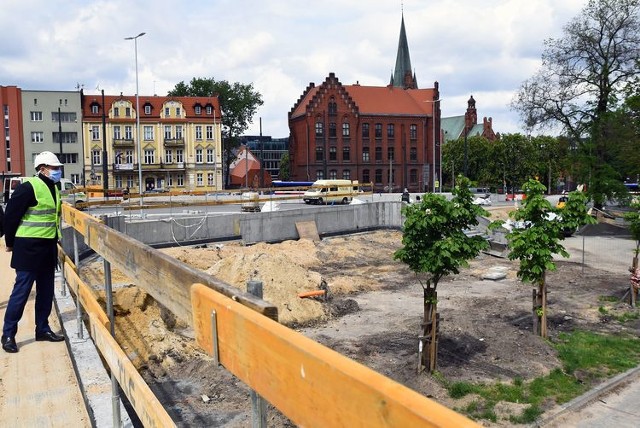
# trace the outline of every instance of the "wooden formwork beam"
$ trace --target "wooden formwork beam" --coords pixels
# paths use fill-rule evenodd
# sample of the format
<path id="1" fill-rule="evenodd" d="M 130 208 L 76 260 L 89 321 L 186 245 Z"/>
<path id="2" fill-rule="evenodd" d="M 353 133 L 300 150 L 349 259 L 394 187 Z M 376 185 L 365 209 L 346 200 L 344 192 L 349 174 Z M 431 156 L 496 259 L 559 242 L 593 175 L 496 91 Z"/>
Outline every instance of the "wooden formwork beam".
<path id="1" fill-rule="evenodd" d="M 201 284 L 194 284 L 191 288 L 195 332 L 198 344 L 212 355 L 216 353 L 221 364 L 278 409 L 298 426 L 315 427 L 477 427 L 473 421 L 362 365 L 280 324 L 257 313 Z"/>

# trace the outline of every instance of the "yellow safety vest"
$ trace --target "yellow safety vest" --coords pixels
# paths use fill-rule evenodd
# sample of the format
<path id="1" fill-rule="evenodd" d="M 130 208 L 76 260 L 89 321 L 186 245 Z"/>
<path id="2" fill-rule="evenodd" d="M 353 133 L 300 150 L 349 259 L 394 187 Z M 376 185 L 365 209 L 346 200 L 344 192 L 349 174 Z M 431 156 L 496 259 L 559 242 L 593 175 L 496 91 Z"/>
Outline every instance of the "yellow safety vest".
<path id="1" fill-rule="evenodd" d="M 37 177 L 24 178 L 32 185 L 37 202 L 37 205 L 28 209 L 22 219 L 15 236 L 23 238 L 57 238 L 60 224 L 61 202 L 60 194 L 56 185 L 56 200 L 54 200 L 50 190 L 46 183 L 41 179 Z"/>

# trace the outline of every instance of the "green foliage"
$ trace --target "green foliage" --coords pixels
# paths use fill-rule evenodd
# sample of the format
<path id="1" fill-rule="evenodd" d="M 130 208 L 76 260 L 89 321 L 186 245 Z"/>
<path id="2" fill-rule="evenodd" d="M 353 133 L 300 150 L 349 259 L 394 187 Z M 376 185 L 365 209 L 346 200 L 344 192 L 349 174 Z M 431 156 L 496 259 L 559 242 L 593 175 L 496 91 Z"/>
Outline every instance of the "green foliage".
<path id="1" fill-rule="evenodd" d="M 525 281 L 537 284 L 541 283 L 547 270 L 555 270 L 554 255 L 558 254 L 566 257 L 570 256 L 559 242 L 564 239 L 563 229 L 574 230 L 585 224 L 595 222 L 593 218 L 587 214 L 586 197 L 582 192 L 571 192 L 564 208 L 560 210 L 553 208 L 548 200 L 544 198 L 545 186 L 536 180 L 530 180 L 522 187 L 527 196 L 521 207 L 510 214 L 515 220 L 524 224 L 524 228 L 515 228 L 507 234 L 510 249 L 509 260 L 521 260 L 517 276 Z"/>
<path id="2" fill-rule="evenodd" d="M 624 217 L 629 224 L 629 228 L 632 237 L 636 243 L 635 255 L 638 255 L 640 252 L 640 202 L 636 201 L 631 204 L 631 211 L 627 212 Z"/>
<path id="3" fill-rule="evenodd" d="M 468 260 L 475 258 L 481 250 L 488 247 L 487 241 L 480 236 L 468 237 L 463 231 L 478 224 L 477 216 L 486 215 L 486 211 L 473 203 L 473 196 L 468 187 L 469 180 L 461 176 L 457 179 L 457 185 L 453 192 L 453 198 L 450 202 L 440 194 L 425 194 L 419 203 L 405 205 L 401 211 L 406 218 L 403 232 L 402 247 L 394 253 L 394 258 L 408 265 L 417 275 L 427 274 L 427 288 L 433 285 L 434 290 L 442 276 L 459 273 L 459 267 L 468 266 Z"/>
<path id="4" fill-rule="evenodd" d="M 285 181 L 289 180 L 290 176 L 290 160 L 288 152 L 283 154 L 280 160 L 280 166 L 278 175 L 279 179 Z"/>
<path id="5" fill-rule="evenodd" d="M 253 84 L 243 84 L 236 82 L 232 84 L 225 80 L 217 81 L 213 78 L 195 78 L 194 76 L 189 84 L 185 84 L 184 81 L 179 82 L 172 90 L 168 92 L 168 96 L 184 96 L 207 97 L 218 95 L 222 112 L 223 138 L 232 142 L 233 146 L 235 137 L 241 135 L 248 127 L 259 106 L 263 105 L 262 95 L 253 89 Z"/>

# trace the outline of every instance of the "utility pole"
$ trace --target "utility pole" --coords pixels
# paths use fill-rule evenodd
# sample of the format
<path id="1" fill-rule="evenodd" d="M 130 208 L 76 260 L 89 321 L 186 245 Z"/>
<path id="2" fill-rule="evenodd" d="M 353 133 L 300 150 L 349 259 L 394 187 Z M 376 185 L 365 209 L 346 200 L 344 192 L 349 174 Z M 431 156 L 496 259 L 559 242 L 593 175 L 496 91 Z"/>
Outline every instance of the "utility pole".
<path id="1" fill-rule="evenodd" d="M 62 136 L 61 113 L 61 109 L 59 106 L 58 111 L 58 139 L 60 150 L 60 157 L 64 164 L 63 153 L 63 148 L 62 143 L 63 145 Z M 62 177 L 64 177 L 64 165 L 61 167 L 62 173 Z"/>
<path id="2" fill-rule="evenodd" d="M 106 111 L 104 89 L 101 90 L 102 102 L 102 138 L 103 142 L 102 161 L 103 185 L 103 196 L 108 199 L 108 157 L 106 137 Z"/>

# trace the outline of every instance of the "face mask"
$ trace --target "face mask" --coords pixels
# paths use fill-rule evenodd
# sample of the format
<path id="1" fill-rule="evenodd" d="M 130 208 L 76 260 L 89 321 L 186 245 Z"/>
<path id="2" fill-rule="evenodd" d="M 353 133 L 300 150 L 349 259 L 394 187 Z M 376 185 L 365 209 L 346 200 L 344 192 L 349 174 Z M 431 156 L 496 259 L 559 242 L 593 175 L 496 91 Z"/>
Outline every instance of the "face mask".
<path id="1" fill-rule="evenodd" d="M 59 170 L 49 170 L 49 174 L 48 176 L 54 183 L 58 183 L 60 181 L 62 174 L 62 170 L 58 169 Z"/>

